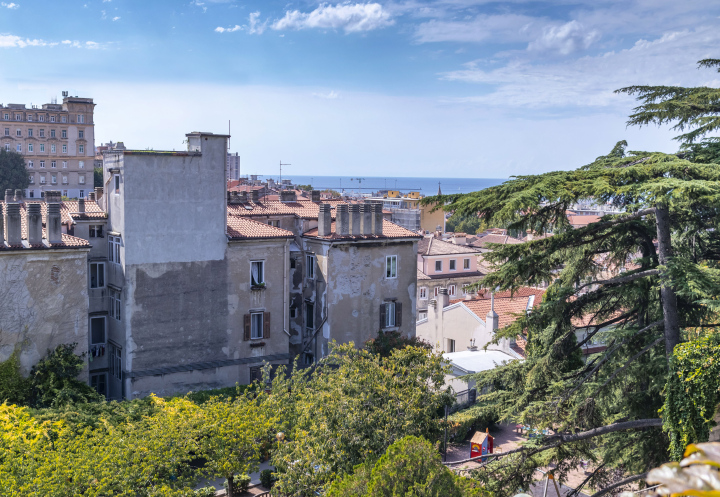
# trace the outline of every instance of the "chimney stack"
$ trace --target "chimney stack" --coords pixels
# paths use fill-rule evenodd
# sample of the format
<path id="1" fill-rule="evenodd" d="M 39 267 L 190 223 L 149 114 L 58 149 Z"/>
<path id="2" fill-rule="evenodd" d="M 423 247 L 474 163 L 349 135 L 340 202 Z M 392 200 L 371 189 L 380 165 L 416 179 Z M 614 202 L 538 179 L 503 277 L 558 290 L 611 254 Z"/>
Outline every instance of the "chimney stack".
<path id="1" fill-rule="evenodd" d="M 441 310 L 448 306 L 449 304 L 449 300 L 448 289 L 446 288 L 440 288 L 438 291 L 437 301 L 438 305 L 438 309 Z"/>
<path id="2" fill-rule="evenodd" d="M 338 204 L 336 208 L 336 233 L 341 236 L 347 236 L 349 233 L 349 215 L 348 204 Z"/>
<path id="3" fill-rule="evenodd" d="M 95 187 L 94 189 L 96 202 L 97 201 L 99 201 L 102 197 L 104 192 L 103 187 Z"/>
<path id="4" fill-rule="evenodd" d="M 28 203 L 26 207 L 26 218 L 28 237 L 28 244 L 32 246 L 42 244 L 42 226 L 41 205 L 38 203 L 32 202 L 34 203 Z"/>
<path id="5" fill-rule="evenodd" d="M 6 189 L 5 192 L 5 201 L 6 203 L 10 203 L 14 202 L 14 191 L 11 189 Z"/>
<path id="6" fill-rule="evenodd" d="M 259 191 L 255 189 L 253 189 L 250 194 L 251 196 L 250 197 L 252 202 L 257 203 L 259 200 Z"/>
<path id="7" fill-rule="evenodd" d="M 373 227 L 372 231 L 374 235 L 379 236 L 383 235 L 383 220 L 382 203 L 376 203 L 372 205 Z"/>
<path id="8" fill-rule="evenodd" d="M 78 198 L 78 212 L 84 214 L 85 212 L 85 200 L 84 198 L 80 198 L 79 200 Z"/>
<path id="9" fill-rule="evenodd" d="M 87 200 L 90 201 L 94 202 L 96 200 L 94 190 L 93 192 L 89 192 L 87 196 Z"/>
<path id="10" fill-rule="evenodd" d="M 23 202 L 24 198 L 24 194 L 22 189 L 16 189 L 15 192 L 15 202 Z"/>
<path id="11" fill-rule="evenodd" d="M 329 204 L 325 203 L 319 205 L 318 230 L 318 236 L 329 236 L 331 233 L 331 209 Z"/>
<path id="12" fill-rule="evenodd" d="M 372 208 L 371 204 L 365 203 L 360 205 L 361 231 L 362 235 L 373 235 L 372 222 Z"/>
<path id="13" fill-rule="evenodd" d="M 348 208 L 349 210 L 349 235 L 356 236 L 361 234 L 360 210 L 360 206 L 357 204 L 350 204 Z"/>
<path id="14" fill-rule="evenodd" d="M 486 327 L 489 327 L 493 331 L 498 330 L 499 324 L 499 317 L 494 310 L 494 291 L 491 295 L 491 308 L 486 317 Z"/>
<path id="15" fill-rule="evenodd" d="M 314 202 L 320 202 L 321 198 L 320 191 L 316 190 L 312 190 L 311 193 L 311 201 Z"/>
<path id="16" fill-rule="evenodd" d="M 46 227 L 47 239 L 50 244 L 55 244 L 62 243 L 62 229 L 60 209 L 60 204 L 56 202 L 52 202 L 47 205 L 47 216 Z"/>
<path id="17" fill-rule="evenodd" d="M 6 204 L 6 239 L 9 246 L 20 246 L 22 243 L 20 205 L 14 201 Z"/>

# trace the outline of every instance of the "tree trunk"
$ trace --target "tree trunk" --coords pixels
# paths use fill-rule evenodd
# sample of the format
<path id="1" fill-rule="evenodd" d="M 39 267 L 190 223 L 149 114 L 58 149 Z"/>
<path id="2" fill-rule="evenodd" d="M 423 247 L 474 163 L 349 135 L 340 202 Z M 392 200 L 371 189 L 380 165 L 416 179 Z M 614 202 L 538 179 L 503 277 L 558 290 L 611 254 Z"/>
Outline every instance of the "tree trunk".
<path id="1" fill-rule="evenodd" d="M 671 281 L 666 278 L 667 269 L 663 269 L 660 274 L 661 286 L 661 296 L 664 320 L 664 333 L 665 339 L 666 355 L 669 360 L 672 355 L 674 347 L 680 342 L 680 337 L 679 320 L 676 295 Z M 655 209 L 658 244 L 658 256 L 659 262 L 662 266 L 666 266 L 672 257 L 671 234 L 670 226 L 669 209 L 665 204 L 658 204 Z"/>
<path id="2" fill-rule="evenodd" d="M 226 478 L 227 482 L 227 497 L 234 497 L 235 495 L 234 481 L 234 477 L 235 476 L 231 475 Z"/>

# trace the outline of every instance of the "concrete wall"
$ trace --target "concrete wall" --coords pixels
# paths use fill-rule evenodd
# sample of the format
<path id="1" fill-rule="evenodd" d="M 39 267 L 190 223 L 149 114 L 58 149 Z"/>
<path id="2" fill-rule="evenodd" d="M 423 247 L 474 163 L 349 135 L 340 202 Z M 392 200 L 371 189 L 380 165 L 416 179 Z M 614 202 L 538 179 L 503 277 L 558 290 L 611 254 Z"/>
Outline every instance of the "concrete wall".
<path id="1" fill-rule="evenodd" d="M 444 308 L 442 311 L 431 305 L 428 309 L 428 318 L 417 323 L 416 333 L 417 337 L 430 342 L 438 352 L 447 352 L 448 339 L 455 340 L 456 352 L 466 350 L 470 345 L 470 340 L 475 339 L 475 346 L 481 349 L 493 339 L 494 333 L 486 328 L 485 322 L 461 304 L 457 303 Z M 490 345 L 488 349 L 503 350 L 508 351 L 510 344 L 505 341 L 498 345 Z"/>
<path id="2" fill-rule="evenodd" d="M 431 212 L 433 205 L 429 205 L 425 206 L 420 206 L 420 229 L 433 233 L 437 228 L 437 226 L 441 226 L 442 231 L 445 232 L 445 212 L 441 209 L 434 212 Z"/>
<path id="3" fill-rule="evenodd" d="M 0 361 L 6 360 L 17 346 L 21 351 L 20 357 L 23 374 L 28 374 L 32 366 L 50 350 L 60 344 L 77 343 L 76 353 L 87 352 L 88 336 L 87 250 L 78 250 L 16 251 L 0 252 Z M 87 371 L 79 379 L 87 380 Z"/>
<path id="4" fill-rule="evenodd" d="M 477 256 L 474 254 L 454 254 L 456 255 L 433 256 L 424 256 L 418 255 L 418 269 L 428 275 L 458 275 L 464 273 L 473 272 L 477 272 Z M 436 261 L 442 261 L 442 270 L 436 271 Z M 469 269 L 464 269 L 464 259 L 469 259 L 470 265 Z M 450 260 L 455 260 L 456 270 L 450 270 Z"/>

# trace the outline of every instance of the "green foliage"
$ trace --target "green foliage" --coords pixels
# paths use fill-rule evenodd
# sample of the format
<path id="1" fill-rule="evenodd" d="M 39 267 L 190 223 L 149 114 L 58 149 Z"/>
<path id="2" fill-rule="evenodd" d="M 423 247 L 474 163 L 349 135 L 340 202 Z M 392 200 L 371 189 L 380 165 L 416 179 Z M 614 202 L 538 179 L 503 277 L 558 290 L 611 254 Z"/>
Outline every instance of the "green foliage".
<path id="1" fill-rule="evenodd" d="M 60 345 L 51 351 L 32 368 L 29 379 L 32 385 L 32 405 L 36 407 L 57 407 L 62 405 L 101 400 L 99 394 L 86 384 L 76 379 L 85 366 L 84 355 L 79 356 L 74 353 L 77 343 Z"/>
<path id="2" fill-rule="evenodd" d="M 203 487 L 195 490 L 194 493 L 194 497 L 215 497 L 216 490 L 215 487 L 209 486 L 207 487 Z"/>
<path id="3" fill-rule="evenodd" d="M 481 491 L 470 482 L 456 476 L 442 464 L 439 453 L 427 440 L 409 435 L 390 445 L 384 455 L 373 464 L 371 459 L 355 467 L 353 473 L 335 481 L 329 488 L 327 492 L 328 497 L 369 497 L 373 496 L 384 497 L 454 497 L 481 495 Z"/>
<path id="4" fill-rule="evenodd" d="M 102 187 L 104 186 L 103 181 L 103 168 L 101 167 L 98 167 L 94 168 L 94 187 Z"/>
<path id="5" fill-rule="evenodd" d="M 454 413 L 448 416 L 448 436 L 450 440 L 464 440 L 472 430 L 483 429 L 497 422 L 497 413 L 493 406 L 489 407 L 483 403 L 477 403 L 467 408 Z"/>
<path id="6" fill-rule="evenodd" d="M 668 380 L 665 393 L 665 400 L 662 410 L 664 421 L 663 427 L 670 435 L 670 446 L 671 456 L 677 460 L 681 458 L 686 447 L 692 442 L 704 442 L 708 440 L 710 430 L 714 424 L 713 418 L 720 403 L 720 333 L 713 333 L 676 347 L 671 362 L 671 374 Z"/>
<path id="7" fill-rule="evenodd" d="M 305 185 L 297 185 L 297 189 L 305 191 L 313 191 L 313 187 L 311 185 L 307 184 Z"/>
<path id="8" fill-rule="evenodd" d="M 690 130 L 674 138 L 685 144 L 689 144 L 713 131 L 720 129 L 720 89 L 707 87 L 697 87 L 691 88 L 672 86 L 631 86 L 615 91 L 621 93 L 633 95 L 641 102 L 629 119 L 628 124 L 641 126 L 653 123 L 657 124 L 676 123 L 672 129 L 680 131 Z M 720 72 L 720 60 L 714 59 L 705 59 L 698 62 L 698 67 L 717 68 Z"/>
<path id="9" fill-rule="evenodd" d="M 387 332 L 379 331 L 376 338 L 368 340 L 365 344 L 365 348 L 373 354 L 377 354 L 383 357 L 389 357 L 393 350 L 398 350 L 407 347 L 417 347 L 429 350 L 432 350 L 432 345 L 426 341 L 413 336 L 409 338 L 403 335 L 398 331 L 389 331 Z"/>
<path id="10" fill-rule="evenodd" d="M 685 144 L 682 145 L 680 150 L 682 157 L 692 162 L 712 164 L 720 164 L 720 139 L 716 137 L 711 137 L 697 143 Z"/>
<path id="11" fill-rule="evenodd" d="M 466 233 L 470 235 L 478 234 L 488 228 L 487 224 L 481 218 L 476 215 L 461 215 L 457 213 L 453 213 L 446 221 L 446 231 L 451 232 L 457 232 Z"/>
<path id="12" fill-rule="evenodd" d="M 329 354 L 312 370 L 295 370 L 289 379 L 282 374 L 276 375 L 266 408 L 278 416 L 275 425 L 286 434 L 286 441 L 279 443 L 271 458 L 279 478 L 275 487 L 280 494 L 306 495 L 320 490 L 339 475 L 352 472 L 353 468 L 368 458 L 379 457 L 394 442 L 410 434 L 436 441 L 442 433 L 438 415 L 443 406 L 452 403 L 452 395 L 442 390 L 446 368 L 441 357 L 425 349 L 409 347 L 393 351 L 388 358 L 363 350 L 358 350 L 352 345 L 333 345 Z"/>
<path id="13" fill-rule="evenodd" d="M 273 474 L 272 470 L 267 469 L 260 471 L 260 481 L 261 485 L 268 489 L 272 487 L 276 479 Z"/>
<path id="14" fill-rule="evenodd" d="M 184 397 L 197 404 L 203 404 L 216 397 L 233 400 L 243 395 L 250 389 L 251 385 L 244 385 L 236 384 L 236 387 L 228 387 L 190 392 L 184 395 L 176 395 L 176 397 Z"/>
<path id="15" fill-rule="evenodd" d="M 23 377 L 20 371 L 19 351 L 16 349 L 8 359 L 0 364 L 0 403 L 5 402 L 11 404 L 24 405 L 31 393 L 31 386 L 29 381 Z"/>
<path id="16" fill-rule="evenodd" d="M 29 176 L 26 168 L 25 161 L 21 154 L 3 149 L 0 152 L 0 191 L 4 193 L 6 189 L 19 189 L 24 190 L 28 188 L 29 184 Z"/>

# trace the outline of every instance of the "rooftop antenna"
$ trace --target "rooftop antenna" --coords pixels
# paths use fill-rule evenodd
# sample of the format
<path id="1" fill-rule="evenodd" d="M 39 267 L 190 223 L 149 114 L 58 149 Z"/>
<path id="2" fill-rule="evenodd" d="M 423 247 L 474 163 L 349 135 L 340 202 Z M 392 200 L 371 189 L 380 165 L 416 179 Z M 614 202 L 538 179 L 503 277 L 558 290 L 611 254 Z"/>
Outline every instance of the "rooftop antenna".
<path id="1" fill-rule="evenodd" d="M 228 153 L 230 150 L 230 141 L 231 131 L 230 133 L 231 127 L 231 122 L 232 121 L 228 120 Z"/>
<path id="2" fill-rule="evenodd" d="M 351 181 L 357 181 L 359 185 L 358 190 L 358 194 L 360 194 L 360 188 L 363 180 L 364 182 L 365 178 L 351 178 Z"/>
<path id="3" fill-rule="evenodd" d="M 280 159 L 280 180 L 279 182 L 281 186 L 282 184 L 282 167 L 283 165 L 288 166 L 292 164 L 286 163 L 284 165 Z"/>

